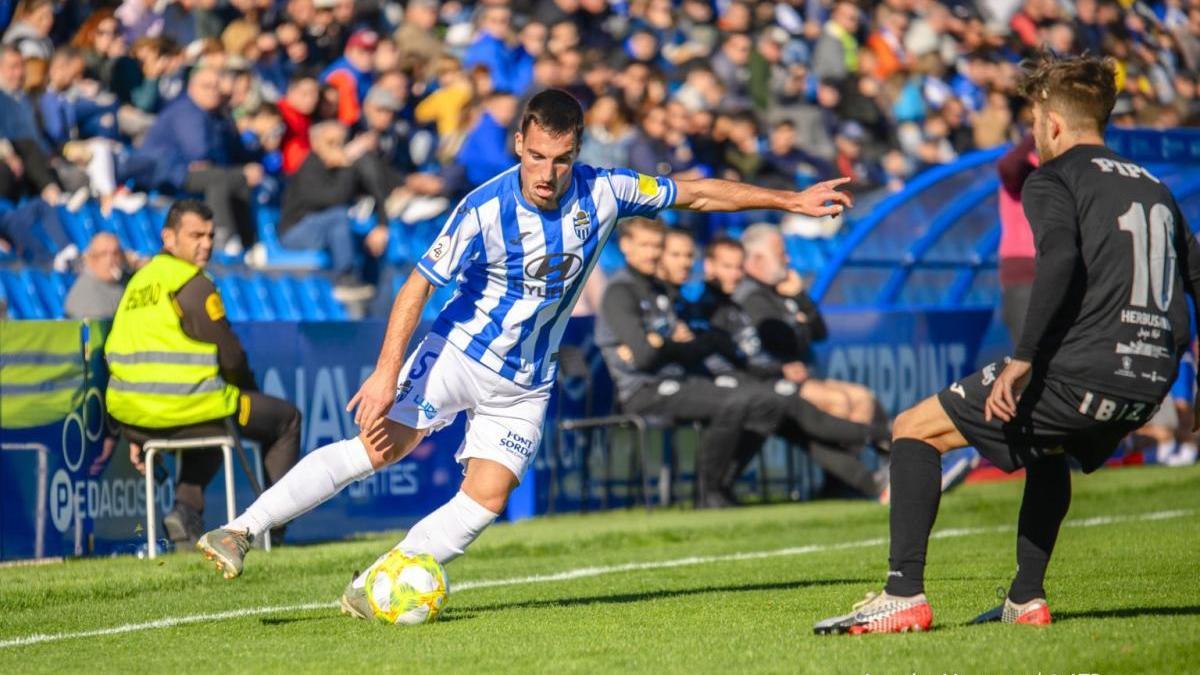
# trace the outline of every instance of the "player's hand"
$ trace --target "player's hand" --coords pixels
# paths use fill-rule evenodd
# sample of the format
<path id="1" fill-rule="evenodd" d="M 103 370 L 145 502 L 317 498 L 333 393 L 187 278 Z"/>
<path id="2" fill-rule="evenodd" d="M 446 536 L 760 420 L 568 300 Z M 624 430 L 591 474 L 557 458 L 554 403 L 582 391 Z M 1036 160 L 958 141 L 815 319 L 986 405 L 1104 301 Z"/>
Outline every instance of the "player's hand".
<path id="1" fill-rule="evenodd" d="M 355 412 L 354 422 L 362 429 L 373 428 L 393 405 L 396 394 L 397 376 L 375 370 L 367 379 L 348 403 L 346 410 Z"/>
<path id="2" fill-rule="evenodd" d="M 1022 391 L 1028 384 L 1031 367 L 1030 362 L 1013 359 L 1008 362 L 993 384 L 992 389 L 985 403 L 984 410 L 985 420 L 990 422 L 994 417 L 1006 423 L 1011 421 L 1016 413 L 1016 403 L 1019 399 Z"/>
<path id="3" fill-rule="evenodd" d="M 788 211 L 814 217 L 840 215 L 844 210 L 853 206 L 853 200 L 850 193 L 836 189 L 850 181 L 851 177 L 842 177 L 836 179 L 820 182 L 802 191 L 795 193 L 793 203 L 788 206 Z"/>
<path id="4" fill-rule="evenodd" d="M 785 379 L 796 384 L 801 384 L 809 378 L 809 374 L 806 365 L 798 361 L 784 364 L 782 367 L 782 373 Z"/>

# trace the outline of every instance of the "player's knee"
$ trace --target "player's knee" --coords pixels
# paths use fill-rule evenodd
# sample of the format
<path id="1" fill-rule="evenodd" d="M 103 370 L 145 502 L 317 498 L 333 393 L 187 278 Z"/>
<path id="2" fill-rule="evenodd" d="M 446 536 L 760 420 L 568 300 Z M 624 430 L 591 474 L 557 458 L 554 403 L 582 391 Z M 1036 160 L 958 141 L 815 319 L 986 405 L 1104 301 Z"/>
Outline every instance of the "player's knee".
<path id="1" fill-rule="evenodd" d="M 909 438 L 919 440 L 924 440 L 920 428 L 921 415 L 918 408 L 910 408 L 900 413 L 895 419 L 893 423 L 893 440 L 898 440 L 902 438 Z"/>
<path id="2" fill-rule="evenodd" d="M 484 508 L 493 513 L 499 514 L 503 512 L 506 507 L 509 494 L 508 491 L 477 494 L 473 494 L 467 491 L 465 485 L 463 491 Z"/>

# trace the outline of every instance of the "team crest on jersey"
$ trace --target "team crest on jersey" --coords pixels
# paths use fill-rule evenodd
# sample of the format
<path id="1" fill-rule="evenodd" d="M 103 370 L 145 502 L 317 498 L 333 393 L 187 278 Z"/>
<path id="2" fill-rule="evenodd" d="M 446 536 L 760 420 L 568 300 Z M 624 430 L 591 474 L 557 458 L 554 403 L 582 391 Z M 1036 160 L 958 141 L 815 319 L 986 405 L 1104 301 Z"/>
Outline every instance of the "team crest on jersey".
<path id="1" fill-rule="evenodd" d="M 590 219 L 585 211 L 580 210 L 575 213 L 573 224 L 576 237 L 582 240 L 587 238 L 590 232 Z"/>
<path id="2" fill-rule="evenodd" d="M 1137 376 L 1135 374 L 1131 369 L 1133 364 L 1133 358 L 1129 356 L 1122 356 L 1121 361 L 1121 369 L 1114 371 L 1114 374 L 1119 376 L 1132 378 Z"/>

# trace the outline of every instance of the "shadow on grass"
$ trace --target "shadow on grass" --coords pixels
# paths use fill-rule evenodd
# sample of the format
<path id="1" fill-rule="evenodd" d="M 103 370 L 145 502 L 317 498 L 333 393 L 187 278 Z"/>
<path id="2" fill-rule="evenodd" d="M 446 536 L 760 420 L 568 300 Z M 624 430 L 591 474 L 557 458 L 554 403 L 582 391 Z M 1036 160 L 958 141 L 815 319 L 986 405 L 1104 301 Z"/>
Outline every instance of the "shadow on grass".
<path id="1" fill-rule="evenodd" d="M 637 593 L 625 593 L 582 597 L 550 598 L 511 603 L 501 603 L 463 608 L 463 612 L 486 612 L 516 609 L 532 609 L 632 603 L 716 593 L 731 592 L 782 591 L 819 586 L 868 583 L 872 580 L 862 578 L 844 579 L 805 580 L 783 582 L 698 587 L 694 588 L 654 590 Z"/>
<path id="2" fill-rule="evenodd" d="M 342 615 L 339 611 L 336 615 L 328 612 L 338 611 L 334 608 L 330 610 L 315 610 L 323 613 L 309 616 L 275 617 L 265 617 L 258 620 L 262 626 L 284 626 L 292 624 L 325 621 L 362 621 Z M 437 623 L 442 623 L 476 618 L 476 614 L 470 608 L 460 611 L 445 613 L 437 618 Z"/>
<path id="3" fill-rule="evenodd" d="M 1133 607 L 1114 609 L 1073 612 L 1052 613 L 1054 622 L 1077 619 L 1133 618 L 1151 616 L 1193 616 L 1200 615 L 1200 606 L 1191 606 L 1155 607 Z"/>

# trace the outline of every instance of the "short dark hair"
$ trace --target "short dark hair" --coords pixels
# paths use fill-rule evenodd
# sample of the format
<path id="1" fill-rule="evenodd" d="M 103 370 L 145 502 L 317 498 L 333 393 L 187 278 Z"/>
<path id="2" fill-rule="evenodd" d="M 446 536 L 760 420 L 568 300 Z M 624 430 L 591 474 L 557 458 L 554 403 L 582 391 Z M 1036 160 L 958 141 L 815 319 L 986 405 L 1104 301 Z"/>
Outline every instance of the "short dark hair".
<path id="1" fill-rule="evenodd" d="M 672 227 L 667 227 L 665 233 L 667 237 L 681 237 L 691 241 L 694 245 L 695 241 L 695 237 L 690 231 Z"/>
<path id="2" fill-rule="evenodd" d="M 301 68 L 290 75 L 286 87 L 291 88 L 302 82 L 308 80 L 312 80 L 319 83 L 319 80 L 316 73 L 312 70 Z"/>
<path id="3" fill-rule="evenodd" d="M 198 216 L 205 221 L 211 221 L 213 218 L 213 212 L 206 204 L 201 201 L 193 199 L 184 199 L 174 202 L 168 211 L 163 228 L 164 230 L 169 229 L 177 231 L 184 215 L 189 214 L 193 214 Z"/>
<path id="4" fill-rule="evenodd" d="M 530 123 L 535 123 L 543 130 L 554 136 L 573 134 L 577 144 L 581 141 L 584 127 L 584 118 L 582 106 L 576 98 L 562 89 L 552 88 L 544 90 L 533 96 L 525 107 L 520 126 L 521 134 L 527 134 Z"/>
<path id="5" fill-rule="evenodd" d="M 1103 131 L 1116 101 L 1116 67 L 1112 60 L 1091 55 L 1057 58 L 1043 53 L 1039 58 L 1021 63 L 1023 71 L 1019 84 L 1019 94 L 1032 103 L 1038 103 L 1063 115 L 1070 127 L 1093 126 L 1096 131 Z"/>
<path id="6" fill-rule="evenodd" d="M 744 254 L 744 247 L 741 242 L 725 234 L 721 234 L 712 239 L 705 248 L 705 258 L 714 258 L 717 250 L 723 247 L 733 248 Z"/>
<path id="7" fill-rule="evenodd" d="M 662 221 L 643 217 L 634 217 L 621 221 L 619 227 L 620 231 L 619 238 L 624 239 L 632 236 L 633 232 L 640 230 L 659 234 L 665 236 L 668 228 Z"/>

